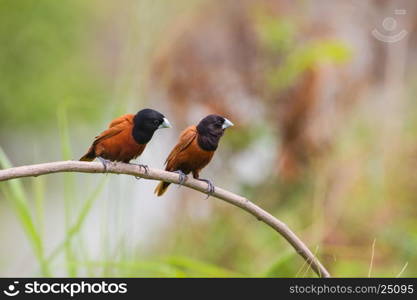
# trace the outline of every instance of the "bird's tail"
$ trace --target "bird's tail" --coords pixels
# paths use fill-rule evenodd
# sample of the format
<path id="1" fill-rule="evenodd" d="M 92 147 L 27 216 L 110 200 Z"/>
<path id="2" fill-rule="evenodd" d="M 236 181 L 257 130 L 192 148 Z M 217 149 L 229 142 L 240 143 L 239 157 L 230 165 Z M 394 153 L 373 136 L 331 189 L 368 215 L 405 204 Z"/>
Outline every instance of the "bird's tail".
<path id="1" fill-rule="evenodd" d="M 96 157 L 94 149 L 91 148 L 93 147 L 91 147 L 86 154 L 79 159 L 81 161 L 93 161 Z"/>
<path id="2" fill-rule="evenodd" d="M 165 192 L 170 184 L 171 183 L 161 181 L 156 188 L 154 192 L 157 196 L 162 196 Z"/>

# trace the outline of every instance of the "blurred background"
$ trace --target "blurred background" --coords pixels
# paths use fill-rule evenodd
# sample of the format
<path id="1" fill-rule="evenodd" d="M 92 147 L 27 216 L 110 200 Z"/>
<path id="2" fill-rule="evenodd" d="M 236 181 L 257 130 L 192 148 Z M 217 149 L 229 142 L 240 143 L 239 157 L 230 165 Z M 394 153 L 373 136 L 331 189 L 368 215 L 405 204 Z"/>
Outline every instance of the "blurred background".
<path id="1" fill-rule="evenodd" d="M 106 1 L 0 0 L 0 168 L 60 160 L 77 159 L 83 155 L 94 137 L 115 117 L 147 107 L 155 108 L 167 116 L 175 127 L 157 132 L 138 162 L 160 168 L 182 129 L 211 113 L 218 113 L 233 121 L 236 126 L 227 131 L 212 162 L 201 174 L 223 188 L 245 196 L 289 225 L 321 260 L 334 276 L 417 276 L 417 102 L 417 3 L 413 1 L 347 0 L 343 1 L 235 0 L 210 1 L 206 0 L 112 0 Z M 157 182 L 122 175 L 58 174 L 0 183 L 0 276 L 167 276 L 171 277 L 212 276 L 306 277 L 314 275 L 309 267 L 279 235 L 241 210 L 191 190 L 173 187 L 160 199 L 152 194 Z"/>

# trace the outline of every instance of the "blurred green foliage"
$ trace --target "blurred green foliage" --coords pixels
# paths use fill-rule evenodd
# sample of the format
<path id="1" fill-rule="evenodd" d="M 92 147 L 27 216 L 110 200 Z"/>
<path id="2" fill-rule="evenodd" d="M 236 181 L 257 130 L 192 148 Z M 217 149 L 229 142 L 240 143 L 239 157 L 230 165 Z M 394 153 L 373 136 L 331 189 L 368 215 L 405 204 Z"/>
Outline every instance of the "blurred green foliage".
<path id="1" fill-rule="evenodd" d="M 254 14 L 257 33 L 263 47 L 272 57 L 276 57 L 278 61 L 272 61 L 265 75 L 270 90 L 275 93 L 289 87 L 296 79 L 306 71 L 312 69 L 319 64 L 327 63 L 336 64 L 346 63 L 352 56 L 352 52 L 347 44 L 341 41 L 321 38 L 308 41 L 299 41 L 298 35 L 300 30 L 294 21 L 289 18 L 283 17 L 278 18 L 270 15 L 262 9 L 258 9 Z"/>
<path id="2" fill-rule="evenodd" d="M 51 275 L 50 274 L 49 268 L 45 257 L 42 237 L 40 231 L 41 220 L 38 219 L 38 225 L 34 220 L 31 208 L 29 204 L 28 197 L 20 180 L 12 180 L 7 182 L 4 184 L 0 185 L 0 192 L 10 201 L 16 215 L 31 245 L 36 258 L 39 263 L 42 275 L 47 276 Z M 1 169 L 13 167 L 3 150 L 0 147 L 0 167 Z M 37 194 L 38 198 L 43 198 L 38 194 Z M 37 203 L 39 203 L 43 200 L 38 200 Z M 41 205 L 37 205 L 38 209 Z M 37 189 L 38 193 L 39 189 Z"/>
<path id="3" fill-rule="evenodd" d="M 267 77 L 268 82 L 274 91 L 279 91 L 290 86 L 298 77 L 306 71 L 314 68 L 317 64 L 326 63 L 342 63 L 347 61 L 350 56 L 350 53 L 347 47 L 344 43 L 335 41 L 315 41 L 292 49 L 281 66 L 275 70 L 271 70 Z"/>
<path id="4" fill-rule="evenodd" d="M 93 1 L 73 0 L 56 1 L 52 0 L 0 0 L 0 126 L 10 126 L 29 127 L 39 125 L 49 125 L 56 113 L 56 108 L 60 103 L 64 103 L 76 118 L 92 117 L 98 114 L 96 107 L 107 100 L 101 81 L 96 79 L 98 75 L 95 71 L 90 57 L 85 57 L 86 53 L 83 48 L 95 42 L 87 39 L 92 37 L 89 31 L 91 13 L 94 8 Z"/>

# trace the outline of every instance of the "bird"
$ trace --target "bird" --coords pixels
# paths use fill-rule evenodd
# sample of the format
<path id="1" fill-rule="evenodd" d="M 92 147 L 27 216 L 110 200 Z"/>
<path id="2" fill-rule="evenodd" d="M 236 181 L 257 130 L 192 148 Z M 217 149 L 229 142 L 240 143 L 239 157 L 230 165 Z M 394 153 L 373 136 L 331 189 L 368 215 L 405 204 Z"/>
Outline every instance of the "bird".
<path id="1" fill-rule="evenodd" d="M 210 180 L 199 178 L 199 173 L 211 160 L 218 146 L 221 137 L 223 136 L 225 129 L 234 125 L 231 121 L 219 115 L 211 114 L 202 119 L 197 126 L 193 125 L 186 128 L 180 135 L 179 140 L 175 147 L 173 148 L 165 162 L 166 166 L 165 170 L 178 173 L 181 185 L 185 182 L 189 173 L 192 173 L 193 177 L 208 184 L 208 195 L 213 194 L 215 190 L 214 186 Z M 167 189 L 170 183 L 161 181 L 157 186 L 154 192 L 157 196 L 162 196 Z"/>
<path id="2" fill-rule="evenodd" d="M 155 131 L 162 128 L 170 128 L 171 124 L 165 116 L 156 110 L 146 108 L 139 111 L 135 114 L 125 114 L 115 119 L 110 123 L 108 128 L 96 137 L 85 155 L 80 158 L 80 161 L 92 161 L 97 157 L 103 165 L 105 170 L 107 170 L 107 165 L 109 161 L 117 161 L 127 163 L 142 154 L 147 144 L 151 139 Z M 146 173 L 148 170 L 148 166 L 144 165 L 138 165 L 144 167 Z"/>

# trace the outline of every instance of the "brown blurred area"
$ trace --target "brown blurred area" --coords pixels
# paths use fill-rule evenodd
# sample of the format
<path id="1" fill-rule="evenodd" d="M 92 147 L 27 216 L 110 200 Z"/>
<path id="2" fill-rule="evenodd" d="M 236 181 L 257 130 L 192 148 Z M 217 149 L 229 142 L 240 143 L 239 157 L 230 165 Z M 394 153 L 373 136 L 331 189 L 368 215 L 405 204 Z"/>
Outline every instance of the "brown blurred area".
<path id="1" fill-rule="evenodd" d="M 381 94 L 381 99 L 392 92 L 392 83 L 403 80 L 406 71 L 405 60 L 415 60 L 416 34 L 416 5 L 411 1 L 317 1 L 253 0 L 208 1 L 168 31 L 164 42 L 159 45 L 154 58 L 152 70 L 152 90 L 169 103 L 182 127 L 190 122 L 190 115 L 198 111 L 205 113 L 218 113 L 234 120 L 243 130 L 259 119 L 265 119 L 275 124 L 280 143 L 276 152 L 277 175 L 286 180 L 297 179 L 313 158 L 325 155 L 354 104 L 364 100 L 368 94 L 377 92 Z M 321 48 L 314 49 L 316 43 L 336 42 L 346 46 L 346 58 L 338 62 L 332 55 L 302 60 L 299 67 L 295 61 L 296 74 L 281 74 L 273 85 L 267 76 L 286 65 L 296 50 L 311 47 L 313 52 Z M 401 16 L 402 24 L 408 31 L 407 41 L 397 45 L 387 45 L 371 35 L 371 29 L 388 15 L 392 15 L 395 6 L 406 9 L 407 15 Z M 283 36 L 287 39 L 273 44 L 275 26 L 290 26 L 292 33 Z M 276 22 L 270 20 L 283 20 L 290 23 Z M 393 51 L 404 56 L 392 55 Z"/>

